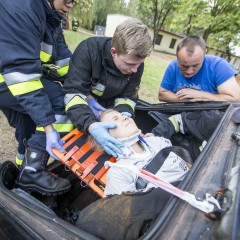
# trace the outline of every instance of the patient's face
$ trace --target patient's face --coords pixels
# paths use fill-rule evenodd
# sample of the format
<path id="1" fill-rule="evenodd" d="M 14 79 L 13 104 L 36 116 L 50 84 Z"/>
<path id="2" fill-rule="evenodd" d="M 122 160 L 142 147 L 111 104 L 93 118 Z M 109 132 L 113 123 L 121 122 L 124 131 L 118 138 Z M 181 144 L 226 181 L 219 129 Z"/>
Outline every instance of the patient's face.
<path id="1" fill-rule="evenodd" d="M 137 133 L 139 130 L 135 123 L 133 119 L 126 116 L 116 111 L 109 111 L 111 112 L 106 112 L 102 115 L 101 120 L 101 122 L 108 122 L 115 123 L 117 127 L 114 129 L 110 129 L 109 132 L 113 137 L 118 138 L 125 138 Z"/>

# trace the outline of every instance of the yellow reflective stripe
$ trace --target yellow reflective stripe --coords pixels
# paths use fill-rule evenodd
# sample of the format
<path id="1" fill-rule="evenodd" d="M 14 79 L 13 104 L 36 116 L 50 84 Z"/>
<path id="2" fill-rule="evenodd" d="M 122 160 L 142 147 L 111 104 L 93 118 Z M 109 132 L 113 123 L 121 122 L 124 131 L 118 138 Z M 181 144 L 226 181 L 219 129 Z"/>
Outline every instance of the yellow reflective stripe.
<path id="1" fill-rule="evenodd" d="M 70 132 L 74 129 L 74 125 L 72 124 L 55 124 L 57 125 L 53 124 L 54 128 L 59 132 Z"/>
<path id="2" fill-rule="evenodd" d="M 54 123 L 52 124 L 54 128 L 57 132 L 62 133 L 70 132 L 74 129 L 74 125 L 72 124 L 56 124 Z M 44 132 L 44 128 L 42 127 L 37 127 L 36 129 L 37 131 Z"/>
<path id="3" fill-rule="evenodd" d="M 134 105 L 129 102 L 130 101 L 125 100 L 121 100 L 114 106 L 123 105 L 121 104 L 126 104 L 130 106 L 133 110 L 134 112 Z"/>
<path id="4" fill-rule="evenodd" d="M 201 147 L 200 145 L 199 148 L 200 152 L 202 152 L 207 143 L 207 141 L 205 139 L 202 143 Z"/>
<path id="5" fill-rule="evenodd" d="M 17 158 L 19 157 L 16 157 L 15 161 L 17 165 L 22 165 L 23 161 L 24 160 Z"/>
<path id="6" fill-rule="evenodd" d="M 57 69 L 57 73 L 61 76 L 65 76 L 67 74 L 69 67 L 69 65 L 65 65 L 67 66 L 62 67 L 59 69 Z"/>
<path id="7" fill-rule="evenodd" d="M 87 104 L 86 101 L 84 101 L 81 97 L 77 96 L 74 97 L 74 98 L 70 100 L 66 106 L 65 110 L 68 111 L 69 108 L 75 105 L 84 104 L 88 105 Z"/>
<path id="8" fill-rule="evenodd" d="M 70 132 L 74 129 L 74 125 L 72 124 L 53 124 L 53 126 L 56 130 L 58 132 Z"/>
<path id="9" fill-rule="evenodd" d="M 42 88 L 43 88 L 43 86 L 40 80 L 38 79 L 39 80 L 35 80 L 23 82 L 8 86 L 9 89 L 14 96 L 29 93 L 38 90 Z"/>
<path id="10" fill-rule="evenodd" d="M 91 90 L 91 92 L 98 96 L 102 96 L 103 94 L 103 92 L 96 89 L 92 89 L 94 90 Z"/>
<path id="11" fill-rule="evenodd" d="M 41 61 L 45 63 L 50 61 L 51 55 L 43 51 L 40 51 L 40 57 Z"/>
<path id="12" fill-rule="evenodd" d="M 0 83 L 4 82 L 4 79 L 1 73 L 0 75 Z"/>
<path id="13" fill-rule="evenodd" d="M 176 133 L 177 133 L 181 130 L 180 129 L 179 123 L 177 119 L 174 115 L 168 118 L 170 120 L 174 127 Z"/>

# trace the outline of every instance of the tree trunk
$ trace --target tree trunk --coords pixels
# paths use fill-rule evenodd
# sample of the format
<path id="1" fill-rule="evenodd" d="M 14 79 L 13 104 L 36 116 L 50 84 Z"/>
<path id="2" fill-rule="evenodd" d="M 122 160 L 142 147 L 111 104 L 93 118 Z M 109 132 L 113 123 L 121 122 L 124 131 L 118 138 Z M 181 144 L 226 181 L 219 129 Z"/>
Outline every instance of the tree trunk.
<path id="1" fill-rule="evenodd" d="M 207 40 L 210 34 L 212 29 L 210 25 L 207 29 L 206 28 L 203 34 L 203 38 L 205 41 L 206 43 L 207 41 Z"/>
<path id="2" fill-rule="evenodd" d="M 226 44 L 226 49 L 225 50 L 227 54 L 227 61 L 231 62 L 229 61 L 231 61 L 231 56 L 232 56 L 231 52 L 231 48 L 229 47 L 231 40 L 232 39 L 228 39 L 227 43 Z"/>
<path id="3" fill-rule="evenodd" d="M 192 15 L 189 16 L 188 26 L 186 32 L 186 36 L 189 36 L 191 29 L 191 24 L 190 24 L 192 20 Z"/>
<path id="4" fill-rule="evenodd" d="M 157 31 L 157 22 L 158 6 L 158 0 L 154 0 L 153 4 L 155 5 L 153 6 L 154 12 L 154 21 L 153 26 L 154 24 L 153 34 L 154 32 L 153 37 L 153 43 L 152 41 L 153 49 L 154 50 L 155 43 Z"/>

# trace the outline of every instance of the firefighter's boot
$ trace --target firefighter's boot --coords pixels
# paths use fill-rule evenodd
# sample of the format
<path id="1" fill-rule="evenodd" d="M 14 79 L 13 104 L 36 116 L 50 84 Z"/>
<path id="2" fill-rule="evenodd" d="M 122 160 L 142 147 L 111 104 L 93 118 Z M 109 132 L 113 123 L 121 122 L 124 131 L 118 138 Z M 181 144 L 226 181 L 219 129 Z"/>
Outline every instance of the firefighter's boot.
<path id="1" fill-rule="evenodd" d="M 66 179 L 60 178 L 54 175 L 46 170 L 46 166 L 49 156 L 49 155 L 46 151 L 42 151 L 28 147 L 25 154 L 25 159 L 23 163 L 22 168 L 17 179 L 15 183 L 15 187 L 18 187 L 28 192 L 39 192 L 40 194 L 49 196 L 62 194 L 68 191 L 71 187 L 70 182 Z"/>

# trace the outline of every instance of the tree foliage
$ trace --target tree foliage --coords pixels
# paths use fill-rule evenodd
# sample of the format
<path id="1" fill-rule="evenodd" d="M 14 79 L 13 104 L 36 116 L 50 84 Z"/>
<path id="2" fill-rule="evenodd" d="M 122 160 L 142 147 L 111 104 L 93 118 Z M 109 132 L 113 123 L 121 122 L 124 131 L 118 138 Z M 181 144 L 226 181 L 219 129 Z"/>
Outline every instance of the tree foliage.
<path id="1" fill-rule="evenodd" d="M 198 35 L 203 37 L 209 46 L 226 51 L 230 55 L 232 52 L 232 45 L 239 45 L 240 31 L 240 16 L 239 12 L 240 4 L 240 0 L 131 0 L 127 6 L 125 0 L 76 0 L 77 4 L 73 10 L 72 14 L 80 20 L 82 26 L 93 31 L 95 25 L 105 26 L 106 20 L 108 14 L 123 14 L 141 19 L 147 25 L 153 29 L 154 33 L 153 43 L 155 40 L 156 36 L 161 29 L 172 31 L 184 35 Z"/>
<path id="2" fill-rule="evenodd" d="M 72 15 L 81 21 L 83 20 L 82 17 L 83 16 L 84 16 L 90 11 L 93 6 L 93 1 L 95 0 L 75 0 L 76 3 L 72 11 Z"/>
<path id="3" fill-rule="evenodd" d="M 205 41 L 212 47 L 223 50 L 227 52 L 229 56 L 232 51 L 231 46 L 233 43 L 237 43 L 240 30 L 240 17 L 239 13 L 240 1 L 238 0 L 227 0 L 229 1 L 221 0 L 181 0 L 181 4 L 179 4 L 174 12 L 174 18 L 171 22 L 167 22 L 170 29 L 180 32 L 186 35 L 192 35 L 194 34 L 202 36 Z"/>
<path id="4" fill-rule="evenodd" d="M 106 22 L 107 15 L 109 14 L 113 14 L 117 13 L 120 14 L 124 14 L 127 12 L 126 5 L 125 1 L 123 0 L 78 0 L 78 4 L 74 7 L 73 12 L 73 16 L 76 16 L 80 21 L 82 26 L 90 30 L 93 30 L 95 25 L 105 26 Z"/>
<path id="5" fill-rule="evenodd" d="M 171 12 L 173 12 L 177 5 L 179 1 L 177 0 L 139 0 L 138 3 L 138 17 L 144 21 L 144 23 L 153 28 L 154 35 L 153 36 L 153 47 L 155 42 L 156 36 L 160 30 L 163 27 L 166 20 L 169 16 Z"/>

